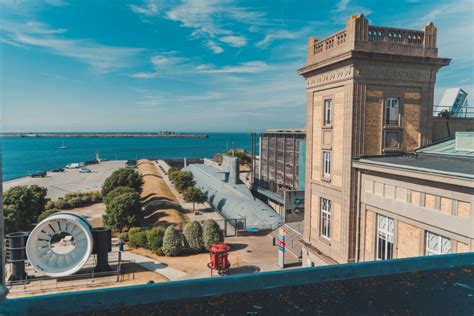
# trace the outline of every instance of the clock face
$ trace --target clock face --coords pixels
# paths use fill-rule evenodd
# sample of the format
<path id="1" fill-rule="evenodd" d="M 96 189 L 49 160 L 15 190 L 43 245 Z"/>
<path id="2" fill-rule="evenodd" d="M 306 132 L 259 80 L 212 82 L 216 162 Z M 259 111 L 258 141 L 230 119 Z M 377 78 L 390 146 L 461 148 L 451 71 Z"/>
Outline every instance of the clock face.
<path id="1" fill-rule="evenodd" d="M 92 251 L 92 237 L 91 228 L 85 219 L 74 214 L 61 213 L 50 216 L 37 225 L 31 233 L 27 243 L 27 255 L 30 262 L 36 270 L 49 276 L 58 277 L 72 274 L 78 271 L 87 261 Z"/>

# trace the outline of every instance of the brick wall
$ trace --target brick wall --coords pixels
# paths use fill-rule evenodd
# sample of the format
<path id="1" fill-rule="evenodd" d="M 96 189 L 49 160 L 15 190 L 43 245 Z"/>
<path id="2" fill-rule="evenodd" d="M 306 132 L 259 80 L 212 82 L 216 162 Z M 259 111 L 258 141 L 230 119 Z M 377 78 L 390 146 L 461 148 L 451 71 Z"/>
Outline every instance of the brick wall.
<path id="1" fill-rule="evenodd" d="M 364 151 L 365 155 L 376 155 L 381 154 L 381 141 L 382 143 L 381 135 L 382 127 L 381 123 L 382 107 L 382 102 L 367 102 L 366 107 L 366 114 L 365 135 L 371 135 L 366 137 L 365 142 L 365 147 Z"/>
<path id="2" fill-rule="evenodd" d="M 375 258 L 375 213 L 367 210 L 366 212 L 365 225 L 365 252 L 364 259 L 367 261 L 374 260 Z"/>
<path id="3" fill-rule="evenodd" d="M 422 255 L 422 250 L 420 249 L 421 241 L 421 229 L 409 224 L 405 223 L 401 221 L 398 221 L 397 240 L 397 245 L 396 258 L 401 258 L 412 257 Z"/>

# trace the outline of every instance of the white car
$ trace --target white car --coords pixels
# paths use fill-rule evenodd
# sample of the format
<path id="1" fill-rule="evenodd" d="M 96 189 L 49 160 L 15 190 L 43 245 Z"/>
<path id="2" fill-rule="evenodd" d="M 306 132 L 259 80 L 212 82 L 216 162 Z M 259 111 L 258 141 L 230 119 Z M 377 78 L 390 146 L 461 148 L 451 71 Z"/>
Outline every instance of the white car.
<path id="1" fill-rule="evenodd" d="M 82 167 L 81 164 L 82 163 L 69 163 L 71 164 L 67 164 L 65 167 L 65 168 L 70 169 L 76 169 Z"/>
<path id="2" fill-rule="evenodd" d="M 83 167 L 82 166 L 79 170 L 80 173 L 91 173 L 92 171 L 90 169 Z"/>

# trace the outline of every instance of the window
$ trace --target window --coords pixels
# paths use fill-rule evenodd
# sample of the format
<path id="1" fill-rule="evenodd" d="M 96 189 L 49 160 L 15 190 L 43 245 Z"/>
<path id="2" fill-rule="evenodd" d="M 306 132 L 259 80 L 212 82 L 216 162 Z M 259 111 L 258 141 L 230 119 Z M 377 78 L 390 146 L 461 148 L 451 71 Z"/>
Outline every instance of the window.
<path id="1" fill-rule="evenodd" d="M 321 236 L 327 239 L 330 239 L 330 229 L 331 209 L 331 201 L 327 199 L 323 198 L 321 198 Z"/>
<path id="2" fill-rule="evenodd" d="M 395 98 L 387 98 L 386 101 L 385 107 L 385 111 L 386 121 L 385 120 L 386 125 L 399 125 L 399 99 Z"/>
<path id="3" fill-rule="evenodd" d="M 451 241 L 450 239 L 434 233 L 427 231 L 426 234 L 426 243 L 425 241 L 426 247 L 426 254 L 427 256 L 443 254 L 447 254 L 451 253 Z"/>
<path id="4" fill-rule="evenodd" d="M 393 257 L 394 230 L 394 220 L 388 217 L 380 215 L 377 215 L 377 260 L 383 260 L 392 259 Z"/>
<path id="5" fill-rule="evenodd" d="M 330 178 L 331 166 L 331 152 L 325 151 L 323 151 L 323 176 L 327 178 Z"/>
<path id="6" fill-rule="evenodd" d="M 328 100 L 324 100 L 324 125 L 330 125 L 332 121 L 332 100 L 330 99 L 326 99 Z"/>

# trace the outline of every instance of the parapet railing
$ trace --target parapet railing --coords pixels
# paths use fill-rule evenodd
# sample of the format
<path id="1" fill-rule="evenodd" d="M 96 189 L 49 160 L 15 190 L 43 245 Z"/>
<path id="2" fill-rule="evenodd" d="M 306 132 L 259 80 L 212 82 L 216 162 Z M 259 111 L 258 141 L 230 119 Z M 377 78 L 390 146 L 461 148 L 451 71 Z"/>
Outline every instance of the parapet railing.
<path id="1" fill-rule="evenodd" d="M 372 26 L 368 26 L 368 41 L 378 41 L 398 43 L 404 44 L 423 45 L 424 39 L 424 31 L 408 30 L 382 27 Z"/>
<path id="2" fill-rule="evenodd" d="M 315 43 L 314 46 L 314 53 L 315 55 L 323 52 L 343 44 L 346 42 L 347 38 L 347 34 L 346 30 L 343 30 L 339 32 L 322 40 Z"/>

